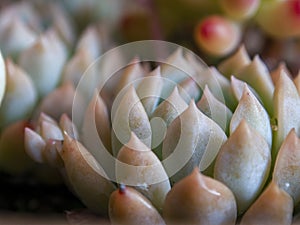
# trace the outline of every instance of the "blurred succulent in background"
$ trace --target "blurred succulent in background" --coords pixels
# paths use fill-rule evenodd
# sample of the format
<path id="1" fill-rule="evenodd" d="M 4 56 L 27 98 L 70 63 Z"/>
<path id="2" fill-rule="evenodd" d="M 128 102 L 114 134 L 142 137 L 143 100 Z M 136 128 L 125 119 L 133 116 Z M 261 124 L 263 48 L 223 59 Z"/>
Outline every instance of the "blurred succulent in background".
<path id="1" fill-rule="evenodd" d="M 126 6 L 115 1 L 81 1 L 43 2 L 31 0 L 12 4 L 2 8 L 0 14 L 0 47 L 2 54 L 0 58 L 0 170 L 12 176 L 30 176 L 49 184 L 64 183 L 75 196 L 91 211 L 109 220 L 114 224 L 168 224 L 177 223 L 202 224 L 248 224 L 269 221 L 273 224 L 291 224 L 294 215 L 298 215 L 300 196 L 299 182 L 300 174 L 299 156 L 300 118 L 300 73 L 294 69 L 298 62 L 292 61 L 288 54 L 297 55 L 300 4 L 299 0 L 281 1 L 238 0 L 210 1 L 179 0 L 171 1 L 129 1 Z M 186 45 L 186 36 L 202 50 L 197 52 L 207 60 L 217 59 L 209 68 L 191 52 L 181 47 L 157 61 L 144 59 L 145 55 L 136 55 L 129 59 L 118 48 L 108 51 L 115 43 L 149 38 L 173 40 L 176 36 L 178 43 Z M 270 44 L 283 47 L 275 53 L 261 52 L 264 58 L 260 57 L 251 46 L 253 32 L 259 46 L 264 46 L 266 38 L 271 39 Z M 153 50 L 165 56 L 166 48 L 147 48 L 146 42 L 141 44 L 147 55 Z M 278 55 L 287 61 L 283 63 L 273 62 Z M 188 33 L 183 36 L 177 34 Z"/>

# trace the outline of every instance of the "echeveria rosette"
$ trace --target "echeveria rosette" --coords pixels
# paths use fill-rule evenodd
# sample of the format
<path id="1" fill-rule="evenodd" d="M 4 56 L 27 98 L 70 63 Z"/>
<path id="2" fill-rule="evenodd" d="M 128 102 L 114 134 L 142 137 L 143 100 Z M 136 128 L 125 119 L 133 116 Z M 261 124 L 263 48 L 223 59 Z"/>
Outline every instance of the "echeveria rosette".
<path id="1" fill-rule="evenodd" d="M 183 54 L 180 49 L 170 57 L 168 62 L 189 69 L 189 74 L 180 71 L 176 73 L 176 68 L 166 64 L 158 64 L 155 70 L 145 69 L 140 62 L 134 61 L 111 86 L 105 86 L 108 96 L 86 84 L 90 100 L 82 104 L 82 121 L 75 126 L 70 119 L 72 106 L 71 101 L 75 93 L 74 84 L 78 83 L 79 78 L 78 74 L 67 76 L 59 86 L 42 99 L 35 113 L 48 112 L 54 119 L 41 114 L 40 119 L 32 120 L 34 127 L 25 129 L 24 145 L 29 156 L 39 163 L 47 164 L 58 169 L 72 192 L 90 209 L 100 214 L 109 214 L 113 223 L 122 220 L 133 222 L 150 217 L 163 224 L 162 214 L 166 223 L 177 218 L 177 211 L 172 206 L 173 200 L 185 208 L 179 207 L 180 216 L 191 220 L 201 214 L 203 220 L 212 219 L 207 212 L 212 212 L 215 222 L 229 221 L 234 225 L 237 214 L 258 212 L 261 204 L 266 204 L 265 195 L 278 196 L 284 203 L 285 209 L 277 203 L 273 205 L 278 213 L 276 218 L 291 219 L 290 205 L 291 199 L 298 199 L 297 181 L 298 169 L 289 170 L 289 165 L 297 164 L 297 158 L 288 155 L 297 156 L 297 122 L 299 94 L 297 89 L 300 77 L 293 81 L 285 75 L 278 76 L 274 85 L 267 68 L 261 59 L 256 57 L 251 61 L 242 46 L 235 55 L 220 65 L 221 74 L 215 67 L 205 68 L 201 65 L 189 54 Z M 278 154 L 270 188 L 263 190 L 270 175 L 272 142 L 282 149 Z M 89 51 L 78 48 L 79 59 L 69 65 L 83 69 L 88 63 L 84 55 L 90 55 Z M 168 159 L 175 156 L 179 156 L 173 165 L 181 164 L 179 170 L 173 174 Z M 163 146 L 161 152 L 154 148 L 157 134 L 162 136 Z M 113 172 L 107 170 L 103 152 L 117 160 L 107 161 Z M 272 126 L 276 139 L 272 134 L 270 121 L 273 117 L 277 119 L 277 127 Z M 154 120 L 162 122 L 165 130 L 154 126 Z M 221 200 L 219 209 L 211 208 L 216 199 Z M 223 215 L 222 207 L 227 207 L 231 215 Z M 163 86 L 163 79 L 169 79 L 172 85 Z M 292 140 L 286 131 L 295 128 Z M 274 112 L 266 106 L 272 104 L 274 99 Z M 296 172 L 294 175 L 286 172 L 284 177 L 280 171 Z M 200 174 L 199 169 L 204 175 L 214 176 L 215 180 Z M 197 107 L 193 98 L 200 98 Z M 186 157 L 191 156 L 185 162 L 179 153 Z M 160 177 L 160 183 L 151 183 Z M 291 189 L 285 186 L 287 178 Z M 185 98 L 183 93 L 188 94 L 191 99 Z M 295 106 L 291 115 L 290 105 Z M 186 194 L 194 201 L 187 201 Z M 268 217 L 270 212 L 266 209 L 265 216 Z M 63 101 L 62 96 L 67 97 L 67 102 Z M 99 146 L 97 140 L 101 140 L 103 144 Z M 145 214 L 143 218 L 135 213 Z M 115 184 L 121 185 L 117 191 Z M 130 206 L 136 210 L 132 213 Z M 82 59 L 83 67 L 79 65 Z M 131 215 L 136 215 L 133 221 Z"/>

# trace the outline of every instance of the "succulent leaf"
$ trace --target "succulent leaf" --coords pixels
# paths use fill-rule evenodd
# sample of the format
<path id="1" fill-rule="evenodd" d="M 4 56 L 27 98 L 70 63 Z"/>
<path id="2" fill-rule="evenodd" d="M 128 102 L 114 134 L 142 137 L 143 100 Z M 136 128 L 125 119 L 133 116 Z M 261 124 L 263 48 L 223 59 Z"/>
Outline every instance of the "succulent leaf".
<path id="1" fill-rule="evenodd" d="M 73 100 L 76 92 L 74 87 L 72 83 L 68 82 L 61 85 L 52 91 L 46 96 L 43 99 L 39 104 L 39 105 L 34 113 L 35 113 L 34 118 L 33 117 L 34 121 L 41 113 L 44 113 L 53 118 L 55 121 L 60 119 L 60 118 L 63 114 L 67 114 L 69 118 L 72 118 Z M 60 96 L 64 96 L 63 98 Z"/>
<path id="2" fill-rule="evenodd" d="M 237 51 L 230 56 L 225 59 L 219 64 L 218 69 L 218 70 L 228 78 L 229 78 L 233 75 L 234 75 L 240 70 L 244 67 L 246 67 L 251 61 L 247 51 L 244 45 L 241 45 Z"/>
<path id="3" fill-rule="evenodd" d="M 190 77 L 187 78 L 178 84 L 178 89 L 180 96 L 184 99 L 187 104 L 193 99 L 196 101 L 198 100 L 201 95 L 201 91 L 200 88 L 196 82 L 194 78 Z"/>
<path id="4" fill-rule="evenodd" d="M 93 58 L 91 59 L 95 59 L 101 55 L 102 49 L 101 43 L 98 31 L 96 26 L 90 26 L 85 29 L 85 30 L 81 35 L 77 43 L 76 48 L 76 52 L 85 51 L 89 52 L 87 53 Z"/>
<path id="5" fill-rule="evenodd" d="M 111 142 L 111 130 L 109 118 L 108 110 L 103 100 L 96 90 L 92 100 L 89 104 L 85 114 L 81 130 L 81 136 L 83 144 L 85 145 L 98 161 L 102 159 L 102 155 L 101 151 L 107 151 L 111 154 L 112 153 Z"/>
<path id="6" fill-rule="evenodd" d="M 112 182 L 108 180 L 103 169 L 102 168 L 95 159 L 81 143 L 70 137 L 65 133 L 64 136 L 64 141 L 62 149 L 59 152 L 63 160 L 68 180 L 71 186 L 75 192 L 85 205 L 94 211 L 102 214 L 107 215 L 108 213 L 108 207 L 109 197 L 111 193 L 115 190 L 115 188 Z"/>
<path id="7" fill-rule="evenodd" d="M 261 224 L 271 225 L 276 224 L 291 224 L 292 220 L 293 212 L 293 201 L 291 197 L 274 182 L 271 182 L 268 186 L 259 197 L 246 212 L 243 216 L 240 225 Z"/>
<path id="8" fill-rule="evenodd" d="M 205 86 L 203 94 L 201 98 L 197 104 L 198 108 L 207 116 L 213 120 L 215 122 L 223 129 L 225 133 L 229 134 L 229 126 L 232 116 L 232 112 L 227 107 L 227 106 L 214 97 L 207 86 Z"/>
<path id="9" fill-rule="evenodd" d="M 133 84 L 133 82 L 139 78 L 144 77 L 145 73 L 145 72 L 139 61 L 140 61 L 139 58 L 134 58 L 125 69 L 122 73 L 120 78 L 116 89 L 115 92 L 116 95 L 122 91 L 122 90 L 127 88 L 127 86 Z"/>
<path id="10" fill-rule="evenodd" d="M 161 76 L 161 71 L 160 67 L 158 67 L 146 76 L 141 81 L 138 85 L 136 90 L 139 97 L 140 98 L 143 105 L 148 116 L 151 117 L 152 114 L 157 106 L 159 102 L 161 93 L 163 86 L 163 84 Z"/>
<path id="11" fill-rule="evenodd" d="M 168 176 L 174 175 L 170 179 L 173 184 L 191 173 L 195 167 L 199 167 L 201 171 L 208 170 L 213 164 L 213 162 L 222 144 L 226 141 L 227 137 L 222 129 L 212 120 L 207 117 L 198 109 L 192 100 L 189 107 L 178 117 L 172 122 L 168 128 L 166 136 L 163 142 L 162 155 L 164 160 L 163 163 L 167 173 L 174 173 Z"/>
<path id="12" fill-rule="evenodd" d="M 184 58 L 183 54 L 183 50 L 182 48 L 178 48 L 177 50 L 166 59 L 164 64 L 161 65 L 161 73 L 162 77 L 171 82 L 164 82 L 164 89 L 163 87 L 162 97 L 164 97 L 169 96 L 172 91 L 176 85 L 176 83 L 179 83 L 188 77 L 193 77 L 194 73 L 195 73 L 194 68 L 195 67 L 190 66 L 189 62 Z"/>
<path id="13" fill-rule="evenodd" d="M 6 76 L 5 80 L 6 80 L 5 92 L 4 96 L 0 110 L 0 129 L 2 129 L 9 124 L 10 124 L 19 120 L 26 119 L 29 117 L 36 104 L 37 100 L 37 94 L 34 86 L 28 74 L 15 64 L 9 59 L 7 59 L 5 64 L 6 72 Z"/>
<path id="14" fill-rule="evenodd" d="M 132 131 L 130 141 L 122 147 L 117 156 L 118 160 L 116 164 L 116 178 L 119 183 L 132 186 L 148 197 L 154 206 L 161 212 L 166 195 L 171 188 L 169 180 L 167 175 L 160 161 L 157 157 L 151 150 L 151 149 L 138 139 L 136 135 Z"/>
<path id="15" fill-rule="evenodd" d="M 195 224 L 204 225 L 231 224 L 235 224 L 237 215 L 236 202 L 233 194 L 230 189 L 220 182 L 209 177 L 205 176 L 200 173 L 198 168 L 195 168 L 192 173 L 174 185 L 170 192 L 167 195 L 163 210 L 163 217 L 167 224 Z"/>
<path id="16" fill-rule="evenodd" d="M 165 224 L 161 216 L 149 200 L 133 188 L 129 187 L 122 186 L 120 189 L 113 192 L 110 197 L 109 204 L 109 215 L 111 224 L 136 225 L 144 224 L 147 225 L 163 225 Z"/>
<path id="17" fill-rule="evenodd" d="M 40 97 L 44 97 L 54 89 L 57 85 L 60 79 L 61 74 L 62 70 L 67 58 L 67 51 L 63 42 L 59 38 L 55 32 L 56 31 L 49 30 L 48 32 L 40 36 L 33 45 L 23 51 L 20 55 L 18 62 L 21 67 L 30 75 L 34 83 L 38 93 Z"/>
<path id="18" fill-rule="evenodd" d="M 256 130 L 263 136 L 270 148 L 272 144 L 272 132 L 270 123 L 270 119 L 265 109 L 259 102 L 254 95 L 250 90 L 246 84 L 244 84 L 244 88 L 242 96 L 236 109 L 232 116 L 230 123 L 230 133 L 232 134 L 239 125 L 242 120 L 246 121 L 248 125 L 252 126 L 252 128 Z"/>
<path id="19" fill-rule="evenodd" d="M 268 177 L 271 164 L 271 151 L 266 141 L 255 129 L 248 125 L 246 121 L 242 120 L 238 126 L 221 148 L 216 160 L 214 170 L 214 178 L 220 181 L 230 188 L 234 194 L 237 202 L 238 213 L 240 214 L 247 210 L 247 209 L 255 200 L 261 191 Z"/>
<path id="20" fill-rule="evenodd" d="M 0 28 L 1 32 L 0 37 L 0 43 L 1 49 L 4 55 L 16 59 L 22 51 L 29 47 L 36 41 L 37 37 L 37 33 L 28 26 L 21 18 L 17 17 L 13 17 L 11 20 L 4 24 Z"/>
<path id="21" fill-rule="evenodd" d="M 272 99 L 274 91 L 274 85 L 271 78 L 267 67 L 264 63 L 260 58 L 259 56 L 255 56 L 251 63 L 244 67 L 235 74 L 234 74 L 237 78 L 246 82 L 251 85 L 259 95 L 261 98 L 264 105 L 264 106 L 271 117 L 273 114 L 273 108 Z"/>
<path id="22" fill-rule="evenodd" d="M 277 159 L 276 160 L 272 178 L 277 185 L 283 190 L 287 192 L 294 200 L 294 205 L 298 204 L 300 200 L 300 140 L 297 136 L 295 129 L 292 129 L 287 136 L 283 142 L 281 146 L 277 155 Z"/>
<path id="23" fill-rule="evenodd" d="M 61 77 L 62 81 L 62 83 L 68 82 L 72 82 L 75 88 L 77 86 L 80 81 L 80 80 L 85 73 L 88 68 L 92 63 L 93 59 L 89 52 L 85 49 L 80 49 L 75 52 L 73 56 L 69 59 L 64 66 Z"/>
<path id="24" fill-rule="evenodd" d="M 300 134 L 300 98 L 297 90 L 293 82 L 283 70 L 280 75 L 279 79 L 276 84 L 274 94 L 273 100 L 274 104 L 274 117 L 277 121 L 276 128 L 274 135 L 273 146 L 272 150 L 273 152 L 273 156 L 275 157 L 282 143 L 293 127 L 298 135 Z"/>
<path id="25" fill-rule="evenodd" d="M 120 101 L 115 100 L 114 103 L 115 108 L 112 109 L 112 147 L 113 153 L 116 157 L 121 147 L 128 142 L 131 136 L 132 131 L 136 134 L 139 139 L 149 147 L 151 146 L 151 128 L 149 120 L 146 112 L 140 100 L 137 95 L 135 88 L 131 84 L 125 92 L 119 93 Z"/>

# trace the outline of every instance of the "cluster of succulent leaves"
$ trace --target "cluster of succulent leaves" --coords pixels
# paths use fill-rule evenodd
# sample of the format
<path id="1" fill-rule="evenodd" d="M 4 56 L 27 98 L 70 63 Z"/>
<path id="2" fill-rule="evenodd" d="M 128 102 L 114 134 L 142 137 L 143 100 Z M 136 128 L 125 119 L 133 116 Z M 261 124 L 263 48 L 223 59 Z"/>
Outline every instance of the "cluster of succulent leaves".
<path id="1" fill-rule="evenodd" d="M 0 116 L 0 166 L 3 171 L 13 174 L 29 173 L 49 183 L 64 182 L 77 197 L 90 209 L 101 214 L 108 214 L 113 222 L 141 223 L 149 220 L 149 224 L 183 220 L 193 223 L 200 220 L 199 214 L 206 225 L 210 221 L 235 224 L 237 216 L 242 215 L 242 223 L 257 219 L 272 221 L 276 223 L 291 223 L 294 208 L 299 203 L 300 195 L 299 183 L 300 171 L 299 161 L 300 109 L 300 75 L 293 79 L 284 65 L 270 72 L 258 55 L 251 59 L 243 47 L 216 67 L 205 67 L 191 54 L 186 53 L 180 48 L 166 59 L 166 63 L 160 64 L 153 70 L 134 59 L 116 80 L 112 80 L 100 94 L 91 88 L 92 83 L 86 83 L 82 89 L 75 91 L 79 81 L 89 65 L 101 54 L 101 42 L 97 28 L 90 26 L 80 37 L 72 56 L 68 58 L 68 41 L 66 33 L 59 33 L 60 29 L 51 29 L 32 39 L 30 44 L 12 54 L 13 61 L 8 58 L 0 61 L 0 95 L 1 99 Z M 90 100 L 87 107 L 76 108 L 72 101 L 77 93 Z M 113 62 L 109 61 L 96 68 L 95 74 L 100 74 L 121 58 L 115 54 Z M 118 159 L 110 167 L 112 171 L 107 170 L 103 157 L 106 153 Z M 73 107 L 83 115 L 81 123 L 71 122 Z M 162 133 L 162 128 L 150 122 L 158 118 L 167 131 Z M 180 65 L 180 72 L 168 65 Z M 173 81 L 173 83 L 161 83 L 162 78 Z M 117 108 L 113 110 L 114 101 L 118 95 Z M 143 79 L 140 83 L 135 80 L 149 77 L 158 79 Z M 21 12 L 14 8 L 13 15 Z M 188 212 L 183 206 L 190 205 Z M 229 213 L 223 218 L 225 209 Z M 210 214 L 212 204 L 216 204 Z M 31 33 L 24 32 L 29 38 Z M 79 106 L 86 105 L 85 100 Z"/>

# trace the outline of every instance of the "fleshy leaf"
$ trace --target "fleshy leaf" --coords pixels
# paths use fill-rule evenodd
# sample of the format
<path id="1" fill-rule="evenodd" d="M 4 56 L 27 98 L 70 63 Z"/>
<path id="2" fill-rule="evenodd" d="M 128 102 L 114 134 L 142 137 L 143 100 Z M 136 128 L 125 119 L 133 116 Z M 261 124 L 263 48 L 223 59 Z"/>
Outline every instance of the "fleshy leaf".
<path id="1" fill-rule="evenodd" d="M 274 90 L 274 85 L 271 78 L 267 67 L 257 54 L 252 61 L 251 63 L 250 63 L 234 74 L 237 78 L 246 82 L 254 88 L 261 98 L 264 105 L 266 109 L 271 116 L 273 115 L 273 106 L 272 101 Z"/>
<path id="2" fill-rule="evenodd" d="M 162 77 L 168 80 L 170 80 L 170 82 L 164 82 L 164 85 L 163 92 L 162 96 L 169 96 L 172 91 L 176 85 L 178 83 L 179 83 L 185 79 L 190 76 L 190 77 L 194 75 L 194 67 L 190 66 L 188 61 L 183 57 L 183 50 L 182 48 L 178 48 L 177 50 L 166 59 L 165 63 L 161 65 L 161 71 Z"/>
<path id="3" fill-rule="evenodd" d="M 10 60 L 8 58 L 5 65 L 6 69 L 6 84 L 4 97 L 2 103 L 0 110 L 0 130 L 4 127 L 9 124 L 19 120 L 26 119 L 29 117 L 37 101 L 37 94 L 34 86 L 28 74 Z"/>
<path id="4" fill-rule="evenodd" d="M 278 152 L 273 173 L 273 180 L 277 183 L 280 188 L 284 190 L 292 197 L 294 201 L 294 205 L 298 204 L 300 200 L 300 140 L 297 135 L 294 128 L 289 133 L 284 141 L 281 146 Z"/>
<path id="5" fill-rule="evenodd" d="M 199 167 L 201 171 L 208 170 L 208 173 L 211 173 L 210 169 L 212 166 L 221 146 L 226 140 L 227 138 L 223 130 L 213 121 L 206 116 L 198 109 L 192 100 L 189 107 L 178 117 L 171 123 L 167 131 L 166 137 L 163 142 L 162 154 L 163 158 L 163 163 L 172 183 L 175 183 L 191 173 L 195 167 Z"/>
<path id="6" fill-rule="evenodd" d="M 49 30 L 49 31 L 39 37 L 33 45 L 23 51 L 20 55 L 19 60 L 19 64 L 31 77 L 34 83 L 38 93 L 40 97 L 43 97 L 53 90 L 57 85 L 60 79 L 61 74 L 62 70 L 67 58 L 67 51 L 64 44 L 53 30 Z"/>
<path id="7" fill-rule="evenodd" d="M 297 89 L 292 81 L 284 71 L 282 71 L 279 78 L 278 82 L 276 83 L 273 100 L 274 104 L 274 117 L 277 123 L 276 128 L 274 135 L 274 141 L 272 150 L 273 152 L 273 156 L 276 157 L 278 151 L 283 141 L 291 130 L 293 127 L 298 135 L 300 135 L 300 98 Z"/>
<path id="8" fill-rule="evenodd" d="M 24 141 L 24 145 L 26 153 L 35 161 L 39 163 L 43 163 L 44 162 L 43 153 L 46 143 L 42 137 L 37 133 L 29 128 L 25 128 Z"/>
<path id="9" fill-rule="evenodd" d="M 206 224 L 208 225 L 235 224 L 237 213 L 236 204 L 234 196 L 230 189 L 220 182 L 209 177 L 203 175 L 199 173 L 198 168 L 195 168 L 192 173 L 174 185 L 170 192 L 167 195 L 163 210 L 163 216 L 167 223 L 168 224 Z"/>
<path id="10" fill-rule="evenodd" d="M 240 225 L 261 224 L 267 225 L 282 224 L 291 224 L 292 220 L 293 212 L 293 201 L 291 197 L 283 190 L 279 188 L 277 184 L 272 181 L 268 186 L 255 202 L 252 205 L 244 215 L 241 220 Z"/>
<path id="11" fill-rule="evenodd" d="M 130 187 L 126 187 L 122 185 L 118 190 L 114 191 L 110 197 L 109 204 L 109 216 L 111 224 L 134 225 L 163 225 L 165 224 L 161 216 L 148 199 L 134 189 Z"/>
<path id="12" fill-rule="evenodd" d="M 298 91 L 299 97 L 300 95 L 300 71 L 299 71 L 295 79 L 294 78 L 294 83 Z"/>
<path id="13" fill-rule="evenodd" d="M 285 62 L 281 62 L 278 66 L 278 67 L 271 71 L 270 74 L 274 85 L 276 85 L 277 80 L 279 80 L 280 75 L 283 70 L 289 77 L 292 77 L 290 72 L 286 66 Z"/>
<path id="14" fill-rule="evenodd" d="M 26 49 L 30 47 L 36 40 L 38 36 L 36 32 L 30 28 L 28 24 L 25 23 L 22 19 L 15 16 L 10 19 L 7 23 L 3 24 L 0 28 L 1 32 L 0 33 L 0 43 L 1 49 L 4 55 L 16 59 L 20 53 L 21 52 Z"/>
<path id="15" fill-rule="evenodd" d="M 239 102 L 243 94 L 244 90 L 245 83 L 247 85 L 250 90 L 261 103 L 261 100 L 259 96 L 253 88 L 245 82 L 236 78 L 237 77 L 231 76 L 231 86 L 234 96 Z"/>
<path id="16" fill-rule="evenodd" d="M 152 134 L 152 142 L 151 146 L 156 155 L 161 159 L 162 159 L 162 142 L 166 134 L 167 127 L 171 124 L 171 122 L 181 114 L 188 106 L 184 100 L 181 97 L 178 92 L 178 90 L 176 86 L 175 87 L 173 91 L 170 96 L 161 103 L 156 109 L 152 115 L 150 122 L 151 122 Z"/>
<path id="17" fill-rule="evenodd" d="M 227 105 L 227 107 L 231 109 L 232 110 L 236 107 L 237 103 L 233 95 L 232 89 L 231 88 L 230 81 L 225 77 L 214 67 L 210 67 L 202 71 L 194 77 L 198 85 L 204 90 L 206 84 L 209 88 L 212 94 L 220 101 Z"/>
<path id="18" fill-rule="evenodd" d="M 263 107 L 259 102 L 254 95 L 250 90 L 246 84 L 244 86 L 243 94 L 235 111 L 233 114 L 230 124 L 230 133 L 232 134 L 239 125 L 242 120 L 244 120 L 263 137 L 264 137 L 270 148 L 272 144 L 272 132 L 270 123 L 270 119 L 267 113 Z"/>
<path id="19" fill-rule="evenodd" d="M 163 84 L 162 80 L 161 75 L 160 67 L 158 67 L 150 73 L 144 78 L 142 80 L 139 84 L 136 91 L 148 115 L 150 118 L 158 103 L 160 99 L 160 95 L 162 90 Z"/>
<path id="20" fill-rule="evenodd" d="M 88 54 L 93 58 L 91 59 L 95 59 L 101 55 L 102 49 L 101 43 L 98 31 L 96 26 L 90 26 L 86 28 L 86 29 L 82 34 L 77 42 L 76 51 L 79 52 L 83 50 L 88 52 Z"/>
<path id="21" fill-rule="evenodd" d="M 111 132 L 109 116 L 107 108 L 104 102 L 98 92 L 95 92 L 94 96 L 92 100 L 89 104 L 84 117 L 81 133 L 82 140 L 83 144 L 87 147 L 97 160 L 100 160 L 101 156 L 100 151 L 100 147 L 111 153 Z M 99 146 L 99 142 L 101 142 L 101 147 Z"/>
<path id="22" fill-rule="evenodd" d="M 202 96 L 200 100 L 197 104 L 198 108 L 207 116 L 217 123 L 224 131 L 224 132 L 228 134 L 229 132 L 229 125 L 232 117 L 232 113 L 227 107 L 227 106 L 215 98 L 206 85 Z"/>
<path id="23" fill-rule="evenodd" d="M 67 82 L 57 88 L 50 93 L 45 97 L 43 99 L 40 103 L 35 113 L 35 118 L 40 115 L 41 112 L 45 113 L 51 117 L 55 120 L 59 120 L 63 113 L 67 114 L 70 119 L 72 117 L 73 103 L 74 98 L 75 94 L 75 89 L 72 83 L 68 82 Z"/>
<path id="24" fill-rule="evenodd" d="M 146 112 L 141 102 L 136 93 L 135 89 L 132 84 L 126 91 L 125 93 L 119 93 L 121 100 L 115 100 L 112 110 L 112 147 L 113 153 L 116 157 L 121 147 L 129 141 L 132 131 L 136 134 L 139 139 L 149 147 L 151 146 L 151 128 L 149 120 Z"/>
<path id="25" fill-rule="evenodd" d="M 109 197 L 111 193 L 115 190 L 113 183 L 107 179 L 105 172 L 92 155 L 85 148 L 82 144 L 74 139 L 71 138 L 65 133 L 64 138 L 63 148 L 59 152 L 63 160 L 65 168 L 68 181 L 74 191 L 84 204 L 92 210 L 96 212 L 104 214 L 108 214 L 108 207 Z"/>
<path id="26" fill-rule="evenodd" d="M 121 72 L 121 76 L 120 76 L 117 87 L 115 91 L 115 95 L 116 95 L 121 92 L 123 88 L 124 89 L 129 88 L 126 86 L 130 85 L 135 81 L 140 78 L 144 77 L 145 73 L 139 61 L 141 60 L 138 58 L 134 58 L 125 69 Z"/>
<path id="27" fill-rule="evenodd" d="M 62 74 L 62 78 L 61 78 L 63 83 L 68 82 L 72 82 L 75 87 L 77 86 L 80 80 L 85 73 L 88 68 L 92 64 L 93 60 L 89 52 L 85 49 L 81 49 L 77 51 L 76 51 L 73 56 L 68 60 L 64 66 Z"/>
<path id="28" fill-rule="evenodd" d="M 221 62 L 218 67 L 218 70 L 228 78 L 229 78 L 233 75 L 235 75 L 237 71 L 241 70 L 241 69 L 249 64 L 250 64 L 251 61 L 249 56 L 246 50 L 244 45 L 241 45 L 239 49 L 233 54 Z"/>
<path id="29" fill-rule="evenodd" d="M 199 87 L 194 79 L 195 78 L 189 77 L 187 78 L 178 84 L 178 89 L 180 96 L 184 99 L 187 104 L 193 99 L 196 101 L 198 100 L 201 95 L 201 92 L 200 87 Z"/>
<path id="30" fill-rule="evenodd" d="M 169 126 L 173 120 L 181 114 L 188 106 L 185 102 L 181 97 L 178 92 L 178 90 L 176 86 L 173 91 L 168 98 L 167 98 L 157 107 L 152 116 L 152 118 L 158 117 L 162 118 L 165 122 L 167 126 Z"/>
<path id="31" fill-rule="evenodd" d="M 134 187 L 148 197 L 155 207 L 161 212 L 166 195 L 170 189 L 170 185 L 168 177 L 160 161 L 150 148 L 145 145 L 138 138 L 132 131 L 131 138 L 127 144 L 122 147 L 118 154 L 117 159 L 119 160 L 116 164 L 116 178 L 119 183 L 132 186 Z"/>
<path id="32" fill-rule="evenodd" d="M 214 177 L 231 189 L 235 196 L 237 202 L 238 212 L 239 214 L 244 212 L 255 200 L 261 191 L 268 177 L 271 164 L 271 153 L 268 145 L 264 138 L 255 130 L 243 119 L 240 124 L 224 144 L 220 150 L 215 163 L 214 172 Z"/>

